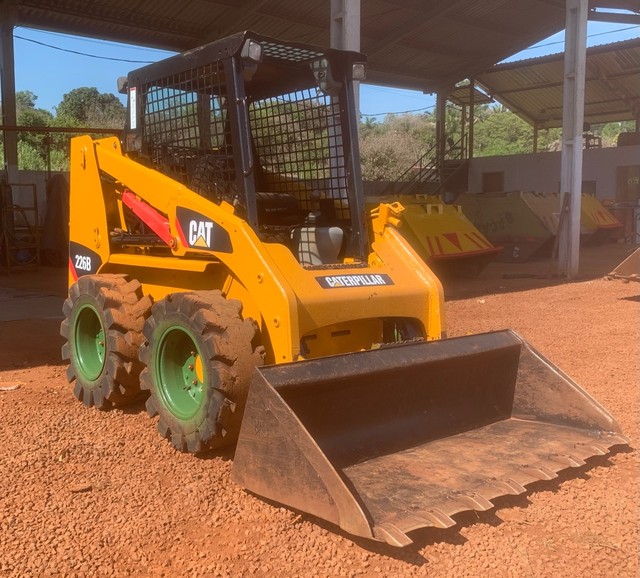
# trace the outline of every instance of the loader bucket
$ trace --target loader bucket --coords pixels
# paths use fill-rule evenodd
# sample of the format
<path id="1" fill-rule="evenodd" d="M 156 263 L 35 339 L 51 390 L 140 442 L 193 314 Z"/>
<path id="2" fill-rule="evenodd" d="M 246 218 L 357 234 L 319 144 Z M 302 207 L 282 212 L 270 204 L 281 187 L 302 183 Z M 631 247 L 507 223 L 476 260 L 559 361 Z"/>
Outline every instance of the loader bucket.
<path id="1" fill-rule="evenodd" d="M 609 210 L 604 207 L 593 195 L 582 193 L 581 197 L 580 230 L 581 242 L 593 244 L 606 240 L 612 235 L 612 231 L 623 226 Z M 559 192 L 521 192 L 521 197 L 534 214 L 551 230 L 557 233 L 559 214 L 561 203 Z"/>
<path id="2" fill-rule="evenodd" d="M 609 240 L 613 238 L 615 232 L 623 227 L 622 223 L 593 195 L 583 193 L 581 199 L 581 237 L 586 241 L 593 243 L 597 243 Z"/>
<path id="3" fill-rule="evenodd" d="M 621 279 L 626 282 L 631 281 L 640 281 L 640 248 L 632 253 L 615 268 L 608 276 L 610 278 Z"/>
<path id="4" fill-rule="evenodd" d="M 496 261 L 522 263 L 534 258 L 551 254 L 557 231 L 559 205 L 551 204 L 543 193 L 525 193 L 517 191 L 505 193 L 463 194 L 458 196 L 457 201 L 462 207 L 465 214 L 478 229 L 495 245 L 504 247 L 503 251 L 496 256 Z"/>
<path id="5" fill-rule="evenodd" d="M 527 483 L 555 478 L 559 470 L 583 465 L 587 457 L 607 454 L 611 446 L 628 443 L 616 422 L 599 403 L 514 333 L 509 330 L 431 342 L 416 342 L 368 351 L 255 369 L 233 465 L 232 479 L 254 493 L 337 524 L 347 532 L 402 547 L 412 542 L 407 533 L 421 527 L 446 528 L 455 525 L 452 515 L 467 510 L 487 510 L 493 506 L 491 500 L 502 495 L 524 493 Z"/>
<path id="6" fill-rule="evenodd" d="M 401 233 L 423 260 L 439 275 L 445 277 L 474 277 L 487 266 L 503 248 L 493 245 L 467 218 L 459 205 L 445 205 L 439 197 L 423 195 L 400 195 L 393 197 L 372 197 L 367 200 L 367 209 L 373 209 L 382 202 L 400 202 L 404 208 L 400 218 L 402 223 Z"/>

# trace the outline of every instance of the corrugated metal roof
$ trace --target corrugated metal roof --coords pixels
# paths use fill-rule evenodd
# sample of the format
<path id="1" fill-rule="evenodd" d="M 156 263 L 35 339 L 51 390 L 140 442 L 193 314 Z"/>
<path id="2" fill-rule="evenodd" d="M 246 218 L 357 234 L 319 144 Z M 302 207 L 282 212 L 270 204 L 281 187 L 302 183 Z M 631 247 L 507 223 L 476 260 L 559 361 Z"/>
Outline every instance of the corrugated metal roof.
<path id="1" fill-rule="evenodd" d="M 460 106 L 467 106 L 471 104 L 471 96 L 470 85 L 458 86 L 448 93 L 447 98 L 449 101 Z M 475 105 L 493 103 L 493 99 L 483 92 L 477 89 L 476 87 L 473 92 L 473 101 Z"/>
<path id="2" fill-rule="evenodd" d="M 561 0 L 366 0 L 361 3 L 361 50 L 369 56 L 369 82 L 432 92 L 447 89 L 493 64 L 564 28 L 565 2 Z M 183 51 L 235 32 L 248 29 L 270 36 L 322 45 L 329 45 L 330 1 L 287 0 L 13 0 L 18 25 L 101 38 L 178 51 Z"/>
<path id="3" fill-rule="evenodd" d="M 479 84 L 495 98 L 527 122 L 542 128 L 561 127 L 562 122 L 564 55 L 560 53 L 543 57 L 497 65 L 475 77 Z M 585 89 L 585 122 L 592 124 L 635 119 L 640 113 L 640 38 L 589 48 L 587 54 Z"/>

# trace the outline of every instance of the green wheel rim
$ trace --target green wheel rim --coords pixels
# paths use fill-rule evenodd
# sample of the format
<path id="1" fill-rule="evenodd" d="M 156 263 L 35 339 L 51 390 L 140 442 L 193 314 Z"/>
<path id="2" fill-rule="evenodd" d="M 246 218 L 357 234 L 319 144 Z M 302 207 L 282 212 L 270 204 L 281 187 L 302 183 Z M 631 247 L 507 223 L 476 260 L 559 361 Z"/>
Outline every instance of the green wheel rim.
<path id="1" fill-rule="evenodd" d="M 156 380 L 159 394 L 165 407 L 176 417 L 184 420 L 192 418 L 196 415 L 202 406 L 205 398 L 205 367 L 199 350 L 191 333 L 181 326 L 170 326 L 164 333 L 159 342 L 156 359 Z"/>
<path id="2" fill-rule="evenodd" d="M 94 381 L 100 376 L 104 368 L 106 347 L 105 342 L 105 331 L 100 317 L 96 309 L 92 305 L 86 304 L 81 306 L 76 317 L 74 347 L 77 366 L 81 375 L 85 380 Z"/>

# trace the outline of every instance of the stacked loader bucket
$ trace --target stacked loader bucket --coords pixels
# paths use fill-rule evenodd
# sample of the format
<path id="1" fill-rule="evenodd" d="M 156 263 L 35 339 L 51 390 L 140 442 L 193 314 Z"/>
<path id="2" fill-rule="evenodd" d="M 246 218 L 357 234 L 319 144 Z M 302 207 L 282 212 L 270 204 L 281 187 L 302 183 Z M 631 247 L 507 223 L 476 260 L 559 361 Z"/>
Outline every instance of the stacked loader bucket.
<path id="1" fill-rule="evenodd" d="M 581 217 L 581 234 L 586 236 L 582 238 L 590 243 L 607 241 L 612 239 L 614 231 L 623 227 L 622 223 L 603 205 L 592 195 L 582 194 Z"/>
<path id="2" fill-rule="evenodd" d="M 231 473 L 234 480 L 252 492 L 332 522 L 353 534 L 402 546 L 412 543 L 407 533 L 422 527 L 448 528 L 456 523 L 452 516 L 462 511 L 491 509 L 497 496 L 523 494 L 528 483 L 555 478 L 560 470 L 581 466 L 591 456 L 607 454 L 611 446 L 628 443 L 616 422 L 600 404 L 517 335 L 509 330 L 437 341 L 408 343 L 367 351 L 255 369 Z"/>
<path id="3" fill-rule="evenodd" d="M 604 207 L 593 195 L 583 193 L 581 197 L 581 211 L 580 222 L 581 242 L 586 243 L 591 243 L 602 241 L 611 236 L 611 231 L 623 226 L 609 210 Z M 522 196 L 525 202 L 537 216 L 547 224 L 549 228 L 557 234 L 560 205 L 560 193 L 552 193 L 521 192 Z"/>
<path id="4" fill-rule="evenodd" d="M 381 203 L 400 202 L 405 209 L 401 215 L 401 229 L 402 234 L 426 263 L 437 273 L 443 276 L 475 276 L 501 251 L 501 247 L 494 246 L 473 224 L 465 215 L 459 205 L 445 205 L 439 197 L 423 195 L 402 195 L 385 197 L 369 197 L 366 201 L 368 210 L 372 210 Z"/>
<path id="5" fill-rule="evenodd" d="M 560 209 L 560 193 L 524 192 L 516 191 L 505 193 L 464 194 L 458 197 L 458 201 L 466 214 L 473 223 L 492 243 L 502 245 L 505 249 L 496 259 L 505 262 L 525 262 L 533 258 L 550 256 L 558 230 Z M 583 194 L 581 208 L 581 237 L 583 241 L 593 239 L 596 235 L 600 238 L 621 225 L 613 215 L 592 195 Z"/>
<path id="6" fill-rule="evenodd" d="M 504 193 L 462 194 L 457 200 L 470 220 L 492 243 L 503 246 L 504 250 L 495 259 L 504 262 L 525 262 L 535 256 L 551 253 L 557 229 L 559 206 L 554 212 L 546 210 L 542 211 L 535 201 L 545 202 L 540 192 L 537 196 L 528 196 L 521 192 Z"/>

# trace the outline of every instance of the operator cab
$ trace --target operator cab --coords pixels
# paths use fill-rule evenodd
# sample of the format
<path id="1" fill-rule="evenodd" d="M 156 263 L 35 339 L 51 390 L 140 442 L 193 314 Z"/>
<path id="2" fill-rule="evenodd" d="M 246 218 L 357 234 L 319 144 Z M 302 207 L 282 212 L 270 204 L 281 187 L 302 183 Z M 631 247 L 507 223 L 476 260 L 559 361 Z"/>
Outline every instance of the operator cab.
<path id="1" fill-rule="evenodd" d="M 125 149 L 215 203 L 226 201 L 234 206 L 236 214 L 248 222 L 263 242 L 277 242 L 288 246 L 304 267 L 366 262 L 367 250 L 362 187 L 357 149 L 357 130 L 352 81 L 363 79 L 365 58 L 362 54 L 330 50 L 294 43 L 283 43 L 248 31 L 132 72 L 126 81 L 129 97 L 129 118 L 125 140 Z"/>

